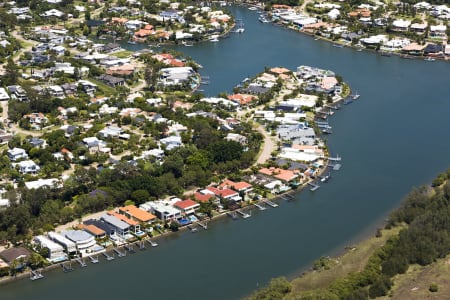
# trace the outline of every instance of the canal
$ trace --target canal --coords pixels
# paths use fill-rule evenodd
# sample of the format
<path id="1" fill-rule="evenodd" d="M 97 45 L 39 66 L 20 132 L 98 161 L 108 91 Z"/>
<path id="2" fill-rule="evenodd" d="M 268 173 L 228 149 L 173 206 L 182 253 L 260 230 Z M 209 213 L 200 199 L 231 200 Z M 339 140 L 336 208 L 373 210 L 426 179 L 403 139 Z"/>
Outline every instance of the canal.
<path id="1" fill-rule="evenodd" d="M 159 241 L 159 246 L 109 262 L 103 260 L 98 264 L 82 269 L 74 265 L 75 271 L 65 274 L 60 269 L 45 273 L 46 279 L 37 281 L 22 280 L 0 287 L 0 299 L 94 299 L 126 299 L 143 297 L 153 299 L 240 299 L 275 276 L 295 276 L 310 266 L 313 261 L 323 255 L 335 254 L 368 234 L 372 234 L 412 187 L 428 183 L 440 172 L 446 170 L 450 164 L 450 144 L 448 118 L 450 103 L 449 65 L 444 62 L 427 62 L 419 60 L 404 60 L 397 57 L 383 57 L 350 49 L 333 47 L 329 44 L 277 26 L 258 22 L 256 12 L 237 7 L 231 8 L 234 14 L 244 22 L 245 33 L 233 35 L 216 43 L 205 42 L 194 47 L 176 47 L 203 65 L 202 74 L 210 77 L 210 85 L 204 86 L 205 94 L 212 96 L 231 89 L 244 78 L 253 76 L 265 67 L 281 66 L 293 69 L 301 65 L 309 65 L 332 70 L 339 74 L 361 95 L 360 99 L 338 111 L 330 120 L 334 133 L 326 138 L 333 154 L 342 156 L 342 169 L 332 174 L 332 179 L 315 192 L 303 191 L 294 202 L 280 202 L 280 207 L 253 212 L 251 218 L 235 220 L 223 219 L 211 224 L 206 231 L 200 229 L 197 233 L 181 232 Z"/>

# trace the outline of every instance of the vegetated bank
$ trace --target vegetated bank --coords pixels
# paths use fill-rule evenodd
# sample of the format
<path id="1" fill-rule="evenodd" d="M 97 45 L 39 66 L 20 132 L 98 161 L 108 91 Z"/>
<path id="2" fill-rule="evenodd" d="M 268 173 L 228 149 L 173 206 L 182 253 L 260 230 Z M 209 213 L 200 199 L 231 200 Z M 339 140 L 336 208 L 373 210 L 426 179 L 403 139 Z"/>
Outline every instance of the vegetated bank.
<path id="1" fill-rule="evenodd" d="M 450 169 L 433 180 L 432 185 L 415 188 L 408 194 L 399 208 L 391 213 L 384 230 L 378 229 L 375 237 L 364 241 L 355 247 L 349 247 L 347 253 L 337 259 L 321 258 L 315 262 L 311 271 L 290 282 L 283 278 L 273 279 L 268 286 L 256 291 L 247 299 L 372 299 L 385 296 L 389 296 L 395 299 L 406 299 L 426 297 L 433 293 L 437 298 L 444 297 L 445 291 L 448 287 L 447 280 L 441 274 L 445 273 L 447 263 L 442 260 L 450 253 L 450 239 L 449 235 L 450 223 Z M 419 277 L 422 282 L 415 282 Z M 421 288 L 416 285 L 420 284 Z"/>

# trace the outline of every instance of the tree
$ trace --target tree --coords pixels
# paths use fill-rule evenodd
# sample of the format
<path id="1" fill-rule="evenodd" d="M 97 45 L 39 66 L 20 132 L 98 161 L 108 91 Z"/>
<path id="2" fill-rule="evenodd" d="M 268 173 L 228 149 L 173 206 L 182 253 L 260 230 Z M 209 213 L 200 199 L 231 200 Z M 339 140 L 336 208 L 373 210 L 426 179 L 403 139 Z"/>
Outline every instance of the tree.
<path id="1" fill-rule="evenodd" d="M 147 190 L 143 189 L 139 189 L 131 193 L 131 199 L 135 201 L 137 205 L 144 203 L 149 200 L 150 196 L 149 192 Z"/>

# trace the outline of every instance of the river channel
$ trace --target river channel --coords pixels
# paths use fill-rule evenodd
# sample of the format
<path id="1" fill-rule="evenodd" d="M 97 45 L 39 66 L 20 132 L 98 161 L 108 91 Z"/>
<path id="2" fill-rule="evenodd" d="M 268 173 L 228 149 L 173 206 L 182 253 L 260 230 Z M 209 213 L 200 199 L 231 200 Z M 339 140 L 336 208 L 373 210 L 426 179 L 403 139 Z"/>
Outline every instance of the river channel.
<path id="1" fill-rule="evenodd" d="M 210 77 L 210 85 L 204 86 L 205 94 L 213 96 L 220 92 L 229 91 L 244 78 L 253 76 L 267 66 L 281 66 L 293 69 L 301 65 L 309 65 L 332 70 L 343 77 L 361 96 L 357 101 L 340 109 L 329 121 L 334 133 L 326 138 L 332 152 L 342 157 L 342 168 L 333 174 L 332 179 L 315 192 L 305 191 L 297 195 L 297 200 L 290 202 L 279 202 L 280 206 L 262 211 L 253 211 L 251 218 L 235 220 L 226 218 L 210 224 L 208 230 L 200 230 L 196 233 L 181 232 L 159 240 L 159 246 L 108 262 L 103 259 L 97 266 L 89 263 L 87 268 L 76 268 L 72 273 L 64 273 L 59 269 L 45 273 L 45 279 L 36 281 L 20 280 L 0 287 L 0 299 L 130 299 L 134 298 L 157 299 L 241 299 L 275 276 L 295 276 L 310 266 L 313 261 L 321 256 L 335 254 L 368 234 L 374 234 L 375 230 L 413 186 L 429 183 L 437 174 L 450 166 L 450 83 L 450 64 L 438 61 L 406 60 L 396 57 L 382 57 L 371 53 L 333 47 L 327 43 L 278 26 L 257 22 L 258 14 L 241 7 L 232 7 L 233 14 L 244 21 L 245 32 L 241 34 L 234 33 L 217 43 L 206 42 L 192 47 L 176 47 L 203 65 L 202 74 Z"/>

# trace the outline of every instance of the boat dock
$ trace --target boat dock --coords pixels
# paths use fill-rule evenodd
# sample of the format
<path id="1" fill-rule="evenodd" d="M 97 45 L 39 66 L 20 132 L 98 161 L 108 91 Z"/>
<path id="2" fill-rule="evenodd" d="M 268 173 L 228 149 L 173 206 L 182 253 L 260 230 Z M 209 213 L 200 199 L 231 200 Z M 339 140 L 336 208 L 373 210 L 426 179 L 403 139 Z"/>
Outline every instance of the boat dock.
<path id="1" fill-rule="evenodd" d="M 253 204 L 260 210 L 266 210 L 266 207 L 263 206 L 257 203 Z"/>
<path id="2" fill-rule="evenodd" d="M 187 228 L 193 233 L 197 232 L 199 230 L 197 229 L 199 228 L 188 225 Z"/>
<path id="3" fill-rule="evenodd" d="M 237 213 L 241 215 L 244 219 L 251 217 L 251 215 L 240 210 L 236 210 Z"/>
<path id="4" fill-rule="evenodd" d="M 234 220 L 238 219 L 237 218 L 236 212 L 230 211 L 226 213 L 228 214 L 227 215 L 233 219 Z"/>
<path id="5" fill-rule="evenodd" d="M 71 261 L 70 261 L 66 264 L 67 263 L 62 263 L 61 266 L 63 270 L 64 273 L 65 271 L 65 273 L 73 271 L 73 268 L 71 264 Z"/>
<path id="6" fill-rule="evenodd" d="M 283 194 L 281 198 L 287 201 L 292 201 L 296 199 L 296 197 L 290 194 Z"/>
<path id="7" fill-rule="evenodd" d="M 137 244 L 140 250 L 144 250 L 146 249 L 145 247 L 145 243 L 142 239 L 141 241 L 137 242 Z"/>
<path id="8" fill-rule="evenodd" d="M 323 157 L 329 161 L 341 161 L 341 157 L 337 155 L 336 157 Z"/>
<path id="9" fill-rule="evenodd" d="M 341 164 L 337 164 L 337 163 L 335 164 L 328 164 L 328 167 L 332 168 L 333 170 L 337 171 L 341 168 Z"/>
<path id="10" fill-rule="evenodd" d="M 157 243 L 152 241 L 151 239 L 147 239 L 148 243 L 153 247 L 155 247 L 159 245 Z"/>
<path id="11" fill-rule="evenodd" d="M 320 188 L 320 186 L 311 182 L 308 182 L 308 186 L 309 184 L 312 188 L 311 187 L 310 191 L 315 191 Z"/>
<path id="12" fill-rule="evenodd" d="M 75 262 L 76 260 L 80 265 L 80 266 L 84 268 L 85 267 L 87 267 L 87 265 L 82 258 L 75 258 Z"/>
<path id="13" fill-rule="evenodd" d="M 206 221 L 203 223 L 199 221 L 194 222 L 197 224 L 205 230 L 207 230 L 207 225 Z"/>
<path id="14" fill-rule="evenodd" d="M 95 264 L 99 262 L 98 256 L 94 257 L 95 256 L 88 256 L 90 260 L 93 264 Z"/>
<path id="15" fill-rule="evenodd" d="M 132 245 L 130 244 L 125 244 L 124 247 L 127 251 L 128 249 L 128 252 L 133 253 L 135 253 L 135 251 Z"/>
<path id="16" fill-rule="evenodd" d="M 268 205 L 274 208 L 279 206 L 278 205 L 278 204 L 275 203 L 269 200 L 263 200 L 261 201 Z"/>
<path id="17" fill-rule="evenodd" d="M 112 256 L 107 253 L 108 252 L 103 252 L 103 255 L 106 257 L 107 261 L 114 260 L 114 253 L 112 253 Z"/>
<path id="18" fill-rule="evenodd" d="M 30 280 L 32 280 L 32 281 L 44 278 L 44 276 L 42 275 L 40 270 L 31 270 L 30 276 Z"/>
<path id="19" fill-rule="evenodd" d="M 121 252 L 118 248 L 114 248 L 113 251 L 117 254 L 120 259 L 120 257 L 124 257 L 126 256 L 126 252 L 124 251 L 125 252 Z"/>

